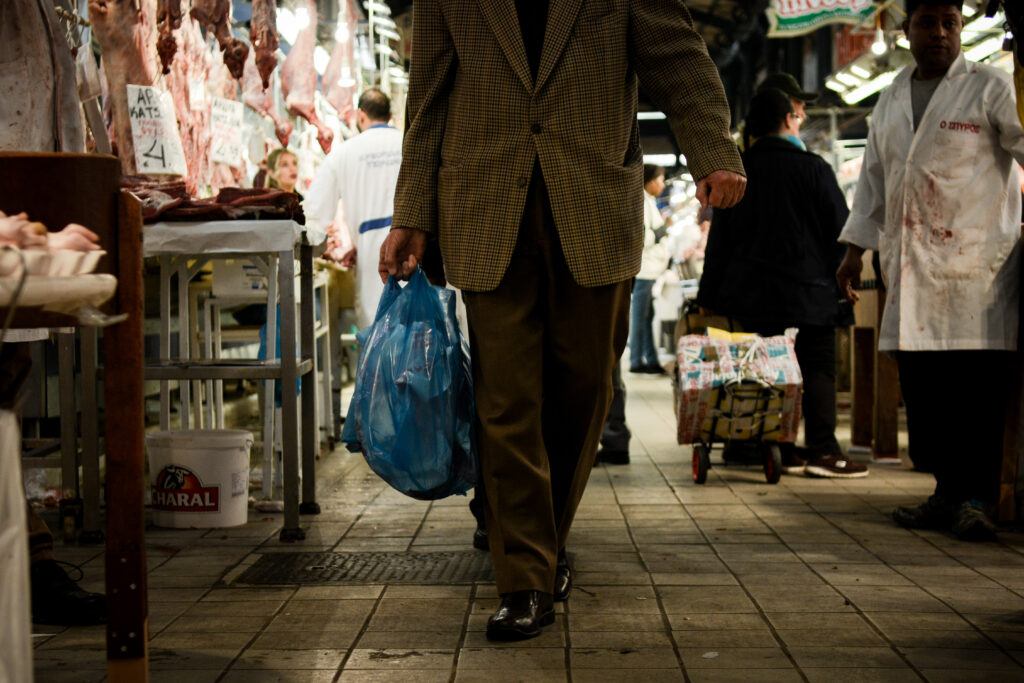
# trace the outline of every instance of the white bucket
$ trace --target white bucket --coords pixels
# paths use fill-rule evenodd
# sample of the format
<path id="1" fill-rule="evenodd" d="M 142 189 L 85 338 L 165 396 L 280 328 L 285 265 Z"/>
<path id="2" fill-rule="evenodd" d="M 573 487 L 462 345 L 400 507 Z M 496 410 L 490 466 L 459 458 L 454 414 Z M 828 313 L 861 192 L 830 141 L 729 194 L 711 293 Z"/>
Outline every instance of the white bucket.
<path id="1" fill-rule="evenodd" d="M 244 430 L 157 431 L 146 436 L 152 497 L 153 522 L 156 526 L 175 528 L 206 528 L 239 526 L 246 523 L 248 508 L 248 480 L 250 451 L 254 435 Z"/>

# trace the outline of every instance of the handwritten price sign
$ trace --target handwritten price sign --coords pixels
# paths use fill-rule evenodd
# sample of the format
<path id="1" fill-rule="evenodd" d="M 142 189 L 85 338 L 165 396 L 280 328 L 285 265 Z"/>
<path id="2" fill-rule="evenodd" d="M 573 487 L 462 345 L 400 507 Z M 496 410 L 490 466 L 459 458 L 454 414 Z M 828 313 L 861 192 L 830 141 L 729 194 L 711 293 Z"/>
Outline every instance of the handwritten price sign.
<path id="1" fill-rule="evenodd" d="M 153 87 L 128 84 L 127 88 L 131 128 L 137 169 L 141 174 L 165 174 L 181 176 L 186 175 L 186 164 L 178 127 L 170 94 Z"/>
<path id="2" fill-rule="evenodd" d="M 241 102 L 214 97 L 211 104 L 211 159 L 216 162 L 221 162 L 237 168 L 242 166 L 243 138 L 243 106 Z"/>

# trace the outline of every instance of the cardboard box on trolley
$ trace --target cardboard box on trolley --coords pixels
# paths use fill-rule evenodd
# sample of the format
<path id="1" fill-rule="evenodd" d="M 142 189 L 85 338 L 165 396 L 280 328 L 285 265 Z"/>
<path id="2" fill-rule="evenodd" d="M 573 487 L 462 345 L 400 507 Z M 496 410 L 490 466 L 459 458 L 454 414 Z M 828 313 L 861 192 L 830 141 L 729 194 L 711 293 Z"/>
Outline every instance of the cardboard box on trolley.
<path id="1" fill-rule="evenodd" d="M 769 442 L 795 442 L 799 427 L 802 380 L 791 336 L 762 337 L 709 330 L 710 335 L 686 335 L 678 339 L 675 385 L 678 443 L 688 445 L 696 441 L 761 440 Z"/>

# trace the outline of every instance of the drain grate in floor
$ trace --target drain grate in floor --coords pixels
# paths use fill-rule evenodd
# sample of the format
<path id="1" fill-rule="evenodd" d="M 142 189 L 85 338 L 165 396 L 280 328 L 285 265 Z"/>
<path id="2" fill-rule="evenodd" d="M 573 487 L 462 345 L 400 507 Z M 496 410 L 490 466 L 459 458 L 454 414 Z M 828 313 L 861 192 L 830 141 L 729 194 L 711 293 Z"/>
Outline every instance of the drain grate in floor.
<path id="1" fill-rule="evenodd" d="M 489 555 L 478 551 L 460 551 L 456 552 L 421 552 L 297 553 L 265 553 L 235 580 L 232 584 L 266 585 L 289 584 L 409 584 L 446 585 L 494 581 Z"/>

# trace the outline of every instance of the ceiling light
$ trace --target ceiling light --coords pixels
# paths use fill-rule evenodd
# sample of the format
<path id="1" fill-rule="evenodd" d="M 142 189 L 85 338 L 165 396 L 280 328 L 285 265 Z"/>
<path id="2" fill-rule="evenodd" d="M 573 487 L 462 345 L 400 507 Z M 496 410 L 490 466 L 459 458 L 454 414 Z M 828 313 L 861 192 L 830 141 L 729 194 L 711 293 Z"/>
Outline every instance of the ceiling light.
<path id="1" fill-rule="evenodd" d="M 867 79 L 871 76 L 871 72 L 855 64 L 850 66 L 850 72 L 855 75 L 863 79 Z"/>
<path id="2" fill-rule="evenodd" d="M 880 75 L 874 79 L 851 91 L 842 95 L 842 99 L 848 104 L 856 104 L 870 95 L 883 89 L 891 84 L 895 79 L 899 72 L 898 70 L 893 70 Z"/>
<path id="3" fill-rule="evenodd" d="M 396 28 L 396 24 L 390 17 L 386 16 L 374 16 L 374 23 L 378 25 L 384 26 L 392 29 Z"/>
<path id="4" fill-rule="evenodd" d="M 670 167 L 675 166 L 678 160 L 675 154 L 645 154 L 642 161 L 646 164 L 655 165 L 665 167 Z"/>
<path id="5" fill-rule="evenodd" d="M 666 115 L 662 112 L 658 111 L 641 111 L 637 113 L 637 120 L 662 120 L 666 119 Z"/>
<path id="6" fill-rule="evenodd" d="M 883 29 L 879 27 L 875 32 L 875 39 L 871 46 L 872 53 L 879 56 L 884 54 L 887 50 L 887 46 Z"/>
<path id="7" fill-rule="evenodd" d="M 390 7 L 384 4 L 370 0 L 363 3 L 365 8 L 375 13 L 390 16 L 391 12 Z"/>
<path id="8" fill-rule="evenodd" d="M 401 36 L 395 31 L 379 25 L 374 27 L 375 31 L 377 34 L 388 38 L 394 40 L 400 40 Z"/>
<path id="9" fill-rule="evenodd" d="M 861 84 L 861 80 L 850 74 L 844 72 L 840 72 L 835 75 L 835 79 L 848 86 L 854 87 Z"/>
<path id="10" fill-rule="evenodd" d="M 908 39 L 904 36 L 900 36 L 896 41 L 896 45 L 901 48 L 906 50 L 910 50 L 910 44 Z"/>
<path id="11" fill-rule="evenodd" d="M 824 85 L 829 89 L 840 93 L 846 90 L 846 86 L 843 84 L 833 79 L 828 79 Z"/>
<path id="12" fill-rule="evenodd" d="M 997 36 L 989 39 L 977 45 L 972 47 L 964 53 L 965 59 L 972 61 L 980 61 L 1002 50 L 1003 42 L 1003 36 Z"/>

